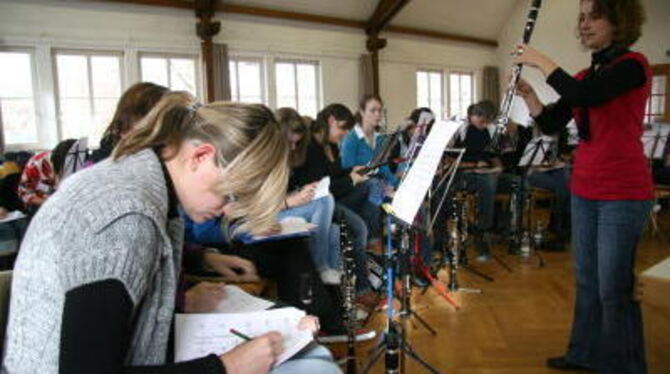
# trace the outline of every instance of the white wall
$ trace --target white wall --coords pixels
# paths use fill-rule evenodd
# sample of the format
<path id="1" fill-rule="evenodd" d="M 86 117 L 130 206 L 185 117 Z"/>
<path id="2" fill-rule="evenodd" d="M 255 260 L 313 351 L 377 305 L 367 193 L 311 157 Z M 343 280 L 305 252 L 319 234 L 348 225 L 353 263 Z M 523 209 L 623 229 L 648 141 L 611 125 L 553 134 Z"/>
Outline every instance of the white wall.
<path id="1" fill-rule="evenodd" d="M 575 34 L 575 30 L 579 7 L 579 0 L 561 0 L 557 1 L 544 1 L 530 45 L 549 55 L 560 66 L 570 73 L 575 73 L 590 64 L 590 53 L 580 46 Z M 652 64 L 665 63 L 670 62 L 670 58 L 665 54 L 670 47 L 670 0 L 642 0 L 645 6 L 647 15 L 647 21 L 643 28 L 643 36 L 632 49 L 642 52 L 647 56 Z M 518 0 L 515 8 L 508 22 L 502 31 L 499 38 L 498 59 L 502 77 L 501 82 L 506 85 L 505 75 L 509 73 L 511 62 L 510 52 L 515 44 L 520 40 L 528 11 L 530 0 Z M 535 70 L 524 68 L 523 77 L 536 87 L 542 100 L 546 102 L 555 100 L 558 96 L 551 88 L 544 83 L 544 77 Z M 512 112 L 513 119 L 522 122 L 527 121 L 528 117 L 525 105 L 517 101 Z"/>
<path id="2" fill-rule="evenodd" d="M 67 2 L 0 0 L 0 46 L 26 46 L 34 49 L 38 60 L 40 140 L 44 146 L 51 146 L 57 141 L 55 105 L 53 101 L 53 74 L 50 63 L 51 48 L 88 48 L 122 50 L 126 52 L 125 63 L 129 71 L 124 83 L 126 87 L 139 79 L 137 56 L 138 51 L 152 51 L 194 53 L 199 52 L 199 41 L 195 34 L 195 18 L 190 11 L 118 4 L 79 3 Z M 230 15 L 223 15 L 222 30 L 215 40 L 229 45 L 231 55 L 240 54 L 261 56 L 315 59 L 320 61 L 322 76 L 322 103 L 341 102 L 354 109 L 358 101 L 359 91 L 359 56 L 365 52 L 365 35 L 358 30 Z M 388 119 L 391 126 L 396 124 L 416 106 L 416 88 L 415 73 L 418 68 L 472 70 L 477 78 L 476 95 L 479 90 L 479 78 L 483 65 L 495 65 L 497 56 L 493 48 L 407 37 L 390 33 L 388 47 L 381 52 L 381 89 L 388 108 Z"/>

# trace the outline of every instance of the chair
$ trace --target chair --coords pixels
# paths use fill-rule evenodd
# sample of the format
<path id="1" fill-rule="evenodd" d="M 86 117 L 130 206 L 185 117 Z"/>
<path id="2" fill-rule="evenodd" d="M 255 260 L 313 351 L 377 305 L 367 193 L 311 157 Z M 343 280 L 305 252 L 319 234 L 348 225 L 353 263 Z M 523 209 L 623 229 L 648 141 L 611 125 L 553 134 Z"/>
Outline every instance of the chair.
<path id="1" fill-rule="evenodd" d="M 654 192 L 654 199 L 655 205 L 650 214 L 650 221 L 652 228 L 651 234 L 653 238 L 660 233 L 659 226 L 659 217 L 660 209 L 657 209 L 656 206 L 660 200 L 670 199 L 670 185 L 656 185 Z"/>

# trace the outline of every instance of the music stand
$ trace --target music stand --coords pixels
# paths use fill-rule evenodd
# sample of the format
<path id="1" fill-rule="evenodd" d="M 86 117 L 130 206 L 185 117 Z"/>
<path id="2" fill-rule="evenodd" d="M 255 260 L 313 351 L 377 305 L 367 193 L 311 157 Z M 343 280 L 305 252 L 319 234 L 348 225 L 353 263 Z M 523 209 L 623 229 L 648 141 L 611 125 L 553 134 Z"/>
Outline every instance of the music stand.
<path id="1" fill-rule="evenodd" d="M 661 123 L 652 123 L 650 129 L 645 130 L 642 136 L 642 141 L 646 157 L 651 161 L 657 159 L 664 159 L 666 144 L 670 135 L 670 125 Z"/>
<path id="2" fill-rule="evenodd" d="M 558 152 L 556 151 L 557 143 L 556 139 L 543 135 L 533 139 L 527 144 L 523 154 L 517 165 L 523 170 L 521 182 L 519 188 L 523 189 L 526 181 L 533 167 L 546 165 L 555 160 L 558 156 Z M 538 259 L 538 266 L 542 268 L 545 264 L 544 259 L 538 251 L 533 234 L 529 231 L 531 227 L 532 219 L 527 213 L 527 230 L 523 230 L 518 222 L 517 227 L 516 237 L 511 245 L 522 245 L 522 243 L 527 242 L 529 247 L 528 253 L 533 253 Z M 523 217 L 517 217 L 517 219 L 523 219 Z"/>
<path id="3" fill-rule="evenodd" d="M 390 205 L 385 204 L 389 229 L 394 219 L 401 232 L 401 242 L 397 257 L 406 261 L 409 257 L 409 234 L 420 207 L 433 182 L 434 177 L 448 142 L 455 133 L 459 123 L 451 122 L 444 122 L 433 126 L 421 148 L 416 159 L 408 169 Z M 409 305 L 410 294 L 408 266 L 400 264 L 399 269 L 404 272 L 402 281 L 403 295 L 401 302 L 404 308 L 399 312 L 401 325 L 394 320 L 393 291 L 395 282 L 394 269 L 396 268 L 391 246 L 390 231 L 386 249 L 388 262 L 387 267 L 387 328 L 383 341 L 383 345 L 379 346 L 363 372 L 367 372 L 380 357 L 382 352 L 386 350 L 386 357 L 385 361 L 387 372 L 396 372 L 405 373 L 405 356 L 409 356 L 432 373 L 440 373 L 419 356 L 407 341 L 407 320 L 412 314 Z"/>
<path id="4" fill-rule="evenodd" d="M 79 170 L 83 168 L 86 161 L 88 157 L 88 138 L 84 137 L 77 140 L 73 144 L 68 151 L 65 158 L 64 162 L 62 175 L 61 180 L 65 179 L 65 178 Z"/>

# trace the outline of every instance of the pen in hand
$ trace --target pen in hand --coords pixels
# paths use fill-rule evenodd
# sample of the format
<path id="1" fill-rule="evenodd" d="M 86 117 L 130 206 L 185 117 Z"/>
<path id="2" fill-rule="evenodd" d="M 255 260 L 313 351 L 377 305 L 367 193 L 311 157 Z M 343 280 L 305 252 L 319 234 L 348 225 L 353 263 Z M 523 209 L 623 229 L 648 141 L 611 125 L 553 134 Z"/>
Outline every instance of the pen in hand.
<path id="1" fill-rule="evenodd" d="M 252 339 L 252 338 L 242 333 L 235 329 L 231 328 L 229 331 L 236 336 L 246 341 L 251 341 Z"/>

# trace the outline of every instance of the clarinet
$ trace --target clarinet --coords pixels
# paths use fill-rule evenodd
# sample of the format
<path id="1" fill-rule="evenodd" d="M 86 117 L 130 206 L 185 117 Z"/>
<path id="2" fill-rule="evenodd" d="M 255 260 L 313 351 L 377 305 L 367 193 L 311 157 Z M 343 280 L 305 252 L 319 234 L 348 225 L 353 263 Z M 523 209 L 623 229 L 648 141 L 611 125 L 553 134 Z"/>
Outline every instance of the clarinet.
<path id="1" fill-rule="evenodd" d="M 343 272 L 341 280 L 341 290 L 343 297 L 343 308 L 342 306 L 343 319 L 347 333 L 347 337 L 346 374 L 356 374 L 357 370 L 356 365 L 355 342 L 355 326 L 356 322 L 355 311 L 355 274 L 354 247 L 351 233 L 344 220 L 340 220 L 339 224 L 340 228 L 340 240 L 343 268 Z"/>
<path id="2" fill-rule="evenodd" d="M 509 122 L 509 116 L 514 97 L 516 94 L 518 83 L 521 76 L 522 68 L 522 64 L 516 64 L 513 68 L 511 78 L 508 84 L 505 95 L 501 103 L 498 115 L 495 122 L 496 129 L 491 141 L 491 146 L 493 153 L 497 153 L 500 147 L 500 137 L 505 130 Z M 531 6 L 524 29 L 523 38 L 522 37 L 523 44 L 529 44 L 541 6 L 543 0 L 533 0 Z"/>

